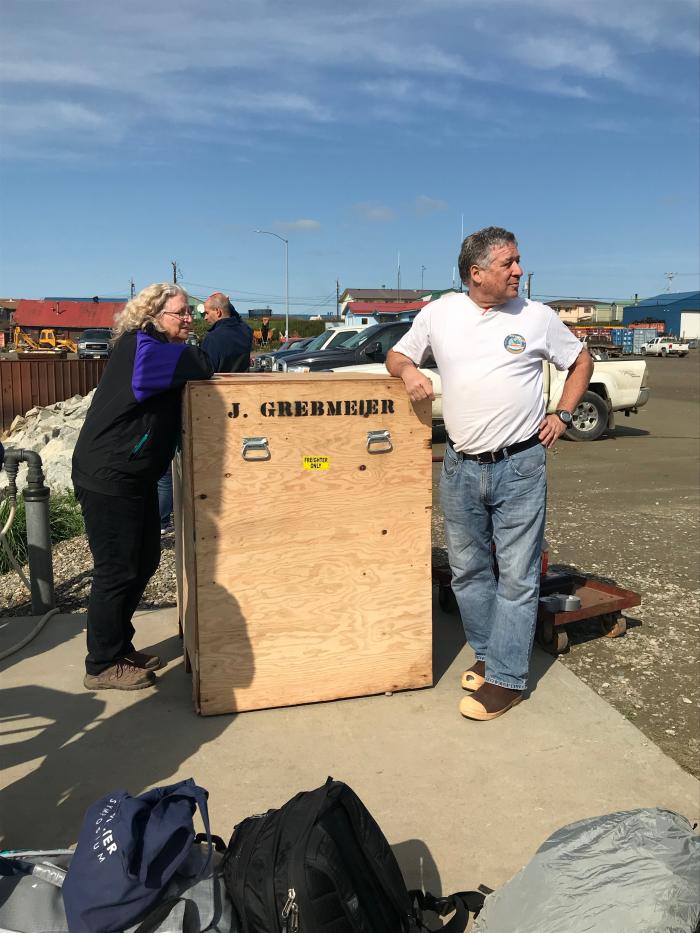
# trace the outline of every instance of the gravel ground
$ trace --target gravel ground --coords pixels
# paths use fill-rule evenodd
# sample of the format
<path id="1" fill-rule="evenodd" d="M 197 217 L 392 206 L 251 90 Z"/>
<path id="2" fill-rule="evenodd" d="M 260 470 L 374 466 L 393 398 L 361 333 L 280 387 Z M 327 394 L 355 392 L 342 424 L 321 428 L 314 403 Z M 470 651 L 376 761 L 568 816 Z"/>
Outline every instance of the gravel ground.
<path id="1" fill-rule="evenodd" d="M 649 404 L 631 419 L 621 419 L 614 435 L 589 444 L 561 442 L 549 456 L 550 493 L 547 535 L 552 563 L 611 581 L 642 594 L 642 606 L 627 612 L 628 633 L 619 639 L 603 638 L 596 623 L 584 622 L 568 626 L 570 649 L 558 658 L 688 771 L 700 777 L 700 682 L 697 671 L 700 623 L 698 547 L 700 543 L 698 478 L 700 406 L 700 353 L 684 359 L 649 360 L 652 394 Z M 66 612 L 86 609 L 92 563 L 84 537 L 58 544 L 53 551 L 57 604 Z M 175 606 L 175 586 L 173 536 L 164 537 L 161 565 L 146 591 L 141 608 Z M 0 617 L 29 614 L 31 609 L 17 574 L 0 575 Z M 436 495 L 433 522 L 434 562 L 445 562 L 443 522 Z M 437 483 L 439 464 L 435 464 L 434 479 Z"/>
<path id="2" fill-rule="evenodd" d="M 56 603 L 64 612 L 79 612 L 87 608 L 92 572 L 92 560 L 84 535 L 57 544 L 53 550 L 53 556 Z M 176 584 L 174 558 L 174 539 L 172 533 L 161 538 L 162 554 L 159 569 L 149 583 L 139 609 L 158 608 L 176 605 Z M 0 616 L 18 616 L 31 614 L 31 605 L 25 587 L 15 572 L 0 576 Z"/>

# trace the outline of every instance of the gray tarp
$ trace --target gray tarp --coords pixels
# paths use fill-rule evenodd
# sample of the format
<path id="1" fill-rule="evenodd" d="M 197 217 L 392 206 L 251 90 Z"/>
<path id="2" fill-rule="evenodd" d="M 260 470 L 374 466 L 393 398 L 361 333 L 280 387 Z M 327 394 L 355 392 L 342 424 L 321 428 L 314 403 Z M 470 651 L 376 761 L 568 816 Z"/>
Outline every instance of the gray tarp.
<path id="1" fill-rule="evenodd" d="M 563 827 L 548 838 L 528 865 L 499 890 L 488 896 L 473 933 L 694 933 L 700 919 L 700 839 L 685 818 L 668 810 L 655 808 L 621 812 L 585 820 Z"/>

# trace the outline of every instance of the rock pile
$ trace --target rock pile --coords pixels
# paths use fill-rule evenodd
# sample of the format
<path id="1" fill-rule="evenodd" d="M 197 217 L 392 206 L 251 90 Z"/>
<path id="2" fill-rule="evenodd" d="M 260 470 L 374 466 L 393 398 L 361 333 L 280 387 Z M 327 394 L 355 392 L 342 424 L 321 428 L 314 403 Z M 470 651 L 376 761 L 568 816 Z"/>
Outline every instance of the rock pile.
<path id="1" fill-rule="evenodd" d="M 71 473 L 71 458 L 76 441 L 94 394 L 94 390 L 84 397 L 79 395 L 43 408 L 33 408 L 23 416 L 16 416 L 2 442 L 5 448 L 17 448 L 34 451 L 41 456 L 47 485 L 53 492 L 72 490 Z M 17 481 L 18 489 L 22 489 L 26 483 L 26 466 L 21 464 Z M 7 485 L 7 475 L 4 470 L 0 472 L 0 489 Z"/>

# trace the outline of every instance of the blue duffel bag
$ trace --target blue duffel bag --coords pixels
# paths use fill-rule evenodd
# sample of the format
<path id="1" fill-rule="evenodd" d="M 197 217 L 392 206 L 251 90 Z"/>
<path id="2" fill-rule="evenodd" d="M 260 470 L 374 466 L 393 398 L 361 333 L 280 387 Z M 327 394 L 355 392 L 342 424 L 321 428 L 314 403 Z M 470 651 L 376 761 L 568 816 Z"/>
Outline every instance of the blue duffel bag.
<path id="1" fill-rule="evenodd" d="M 206 930 L 232 933 L 232 908 L 226 896 L 219 864 L 221 857 L 213 848 L 225 849 L 223 841 L 210 834 L 206 791 L 190 779 L 168 786 L 152 789 L 137 797 L 121 791 L 106 795 L 87 809 L 75 851 L 3 853 L 0 857 L 0 930 L 15 933 L 106 933 L 202 933 Z M 195 836 L 193 817 L 199 806 L 206 833 Z"/>

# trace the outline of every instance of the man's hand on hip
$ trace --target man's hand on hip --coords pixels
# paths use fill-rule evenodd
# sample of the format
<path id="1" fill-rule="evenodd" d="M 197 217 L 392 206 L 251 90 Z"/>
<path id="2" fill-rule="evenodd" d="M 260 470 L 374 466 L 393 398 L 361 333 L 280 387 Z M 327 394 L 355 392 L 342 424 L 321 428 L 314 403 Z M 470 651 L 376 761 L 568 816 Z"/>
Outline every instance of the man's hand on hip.
<path id="1" fill-rule="evenodd" d="M 556 414 L 550 414 L 543 419 L 539 426 L 539 438 L 542 444 L 547 448 L 552 448 L 566 430 L 566 426 Z"/>

